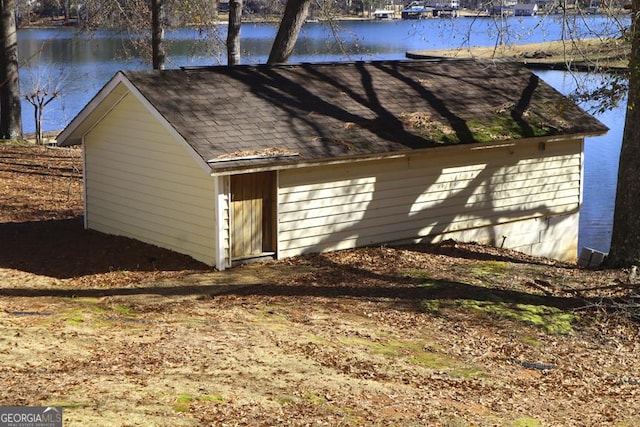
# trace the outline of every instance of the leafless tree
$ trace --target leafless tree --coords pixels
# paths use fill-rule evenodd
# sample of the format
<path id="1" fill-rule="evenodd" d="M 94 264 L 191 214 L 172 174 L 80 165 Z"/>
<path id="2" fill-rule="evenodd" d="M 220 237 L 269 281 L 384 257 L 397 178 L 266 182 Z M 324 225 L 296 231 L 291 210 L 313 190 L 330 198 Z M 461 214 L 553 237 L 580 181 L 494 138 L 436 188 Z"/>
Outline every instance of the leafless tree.
<path id="1" fill-rule="evenodd" d="M 45 107 L 60 96 L 62 87 L 66 79 L 66 73 L 62 70 L 54 71 L 53 67 L 49 65 L 41 65 L 35 69 L 28 67 L 24 69 L 26 76 L 24 76 L 25 84 L 25 88 L 24 99 L 28 101 L 33 107 L 34 112 L 35 134 L 36 144 L 41 145 L 44 143 L 42 127 Z"/>
<path id="2" fill-rule="evenodd" d="M 0 48 L 2 49 L 0 53 L 0 138 L 5 139 L 22 139 L 21 105 L 20 100 L 18 52 L 17 45 L 17 29 L 15 13 L 16 9 L 14 0 L 0 0 Z"/>

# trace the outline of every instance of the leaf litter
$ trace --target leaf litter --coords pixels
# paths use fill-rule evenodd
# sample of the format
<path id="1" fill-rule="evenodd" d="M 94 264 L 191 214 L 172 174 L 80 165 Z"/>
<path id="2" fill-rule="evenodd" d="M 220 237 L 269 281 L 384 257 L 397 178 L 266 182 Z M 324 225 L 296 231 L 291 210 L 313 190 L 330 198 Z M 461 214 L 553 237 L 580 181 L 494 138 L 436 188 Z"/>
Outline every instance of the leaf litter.
<path id="1" fill-rule="evenodd" d="M 640 340 L 637 323 L 604 309 L 601 302 L 624 294 L 627 271 L 591 270 L 485 246 L 448 241 L 437 245 L 384 246 L 311 255 L 238 267 L 221 273 L 185 257 L 147 245 L 82 229 L 81 163 L 79 150 L 51 149 L 22 145 L 0 145 L 0 179 L 3 187 L 0 221 L 3 243 L 0 252 L 0 363 L 3 367 L 0 405 L 64 405 L 65 425 L 250 426 L 481 425 L 628 426 L 639 425 Z M 570 313 L 570 328 L 559 334 L 511 311 L 519 306 L 540 308 L 534 314 Z"/>

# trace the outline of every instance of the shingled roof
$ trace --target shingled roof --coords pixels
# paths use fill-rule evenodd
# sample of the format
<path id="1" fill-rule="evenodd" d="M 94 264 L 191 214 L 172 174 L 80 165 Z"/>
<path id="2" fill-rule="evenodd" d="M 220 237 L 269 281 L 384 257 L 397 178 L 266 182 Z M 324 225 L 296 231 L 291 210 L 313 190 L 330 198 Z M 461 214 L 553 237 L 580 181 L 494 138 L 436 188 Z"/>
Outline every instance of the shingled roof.
<path id="1" fill-rule="evenodd" d="M 406 152 L 449 144 L 485 143 L 519 139 L 594 135 L 606 132 L 606 127 L 529 71 L 516 64 L 450 60 L 446 61 L 396 61 L 258 66 L 212 67 L 158 71 L 128 71 L 121 73 L 178 134 L 216 171 L 276 163 L 311 162 Z M 75 118 L 63 139 L 74 132 Z"/>

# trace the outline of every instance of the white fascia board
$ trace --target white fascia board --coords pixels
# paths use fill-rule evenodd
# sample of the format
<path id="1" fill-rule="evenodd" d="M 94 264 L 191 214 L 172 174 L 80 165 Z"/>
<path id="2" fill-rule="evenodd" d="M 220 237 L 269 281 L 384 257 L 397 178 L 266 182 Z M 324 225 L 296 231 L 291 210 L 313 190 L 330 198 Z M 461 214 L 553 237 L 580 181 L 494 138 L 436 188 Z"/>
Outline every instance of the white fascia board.
<path id="1" fill-rule="evenodd" d="M 214 169 L 210 172 L 212 176 L 219 176 L 283 170 L 326 165 L 332 165 L 409 157 L 429 152 L 455 152 L 487 150 L 508 147 L 515 147 L 524 143 L 532 143 L 541 142 L 552 143 L 579 139 L 584 141 L 585 137 L 600 136 L 607 131 L 575 134 L 558 135 L 507 140 L 488 143 L 455 144 L 417 149 L 346 157 L 342 158 L 323 158 L 307 161 L 298 161 L 282 165 L 272 164 L 244 166 L 233 166 L 233 159 L 227 162 L 211 163 Z M 228 167 L 215 168 L 215 165 L 223 165 L 228 163 Z"/>
<path id="2" fill-rule="evenodd" d="M 81 125 L 85 123 L 92 113 L 97 109 L 122 81 L 125 77 L 119 71 L 89 102 L 76 116 L 57 137 L 58 145 L 65 145 L 66 140 L 77 141 L 78 144 L 83 140 L 85 135 L 88 131 L 81 129 Z M 108 113 L 123 97 L 118 97 L 117 101 L 112 104 L 107 110 Z M 88 128 L 90 131 L 95 125 L 95 124 Z M 67 145 L 75 145 L 73 142 Z M 101 118 L 96 123 L 103 119 Z"/>
<path id="3" fill-rule="evenodd" d="M 87 167 L 86 150 L 82 150 L 82 160 L 83 164 L 82 177 L 83 193 L 82 191 L 83 199 L 83 226 L 85 230 L 88 229 L 87 191 Z M 84 136 L 82 139 L 82 145 L 84 148 Z"/>
<path id="4" fill-rule="evenodd" d="M 224 216 L 225 204 L 224 183 L 225 177 L 218 176 L 213 178 L 214 180 L 215 210 L 215 242 L 216 247 L 215 262 L 215 267 L 220 271 L 225 270 L 227 266 L 226 263 L 225 237 L 226 231 L 224 226 L 225 220 Z"/>

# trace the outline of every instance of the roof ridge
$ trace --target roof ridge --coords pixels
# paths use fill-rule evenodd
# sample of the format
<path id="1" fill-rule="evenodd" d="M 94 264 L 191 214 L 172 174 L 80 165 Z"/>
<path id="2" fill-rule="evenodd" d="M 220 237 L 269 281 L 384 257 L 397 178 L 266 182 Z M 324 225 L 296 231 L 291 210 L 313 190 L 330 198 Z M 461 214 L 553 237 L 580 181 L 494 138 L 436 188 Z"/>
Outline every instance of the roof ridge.
<path id="1" fill-rule="evenodd" d="M 188 71 L 195 71 L 218 70 L 226 68 L 243 68 L 247 69 L 258 68 L 288 68 L 306 66 L 325 66 L 340 67 L 359 64 L 407 64 L 430 63 L 455 62 L 478 62 L 473 58 L 457 58 L 431 57 L 431 58 L 409 59 L 392 59 L 370 60 L 336 61 L 306 62 L 286 63 L 268 64 L 264 63 L 254 64 L 240 64 L 232 66 L 226 65 L 203 65 L 181 66 L 179 70 Z"/>

